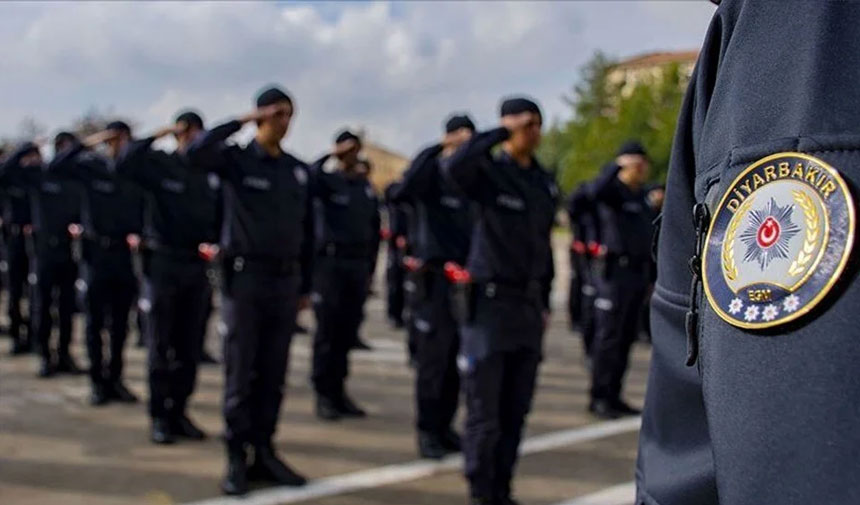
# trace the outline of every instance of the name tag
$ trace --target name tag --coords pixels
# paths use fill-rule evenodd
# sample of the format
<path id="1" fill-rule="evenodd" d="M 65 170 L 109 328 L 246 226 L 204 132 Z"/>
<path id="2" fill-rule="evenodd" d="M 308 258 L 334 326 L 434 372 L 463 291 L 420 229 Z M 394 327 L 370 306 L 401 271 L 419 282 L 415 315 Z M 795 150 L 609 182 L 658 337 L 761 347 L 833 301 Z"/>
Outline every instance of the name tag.
<path id="1" fill-rule="evenodd" d="M 504 194 L 499 194 L 496 199 L 496 202 L 499 206 L 513 210 L 520 211 L 525 210 L 525 205 L 524 201 L 520 198 L 512 195 Z"/>
<path id="2" fill-rule="evenodd" d="M 453 209 L 460 209 L 462 206 L 462 201 L 458 198 L 449 195 L 441 196 L 440 204 L 445 207 Z"/>
<path id="3" fill-rule="evenodd" d="M 112 181 L 106 180 L 94 180 L 92 183 L 92 188 L 97 191 L 103 193 L 109 194 L 114 193 L 116 189 L 115 185 Z"/>
<path id="4" fill-rule="evenodd" d="M 161 182 L 161 186 L 164 190 L 175 193 L 184 193 L 185 189 L 185 183 L 181 181 L 170 179 L 163 179 Z"/>
<path id="5" fill-rule="evenodd" d="M 41 187 L 42 191 L 46 193 L 54 194 L 58 194 L 62 192 L 62 188 L 59 184 L 52 182 L 44 182 Z"/>
<path id="6" fill-rule="evenodd" d="M 244 186 L 263 191 L 268 191 L 271 187 L 271 181 L 265 178 L 253 176 L 245 176 L 242 181 L 242 183 Z"/>
<path id="7" fill-rule="evenodd" d="M 344 206 L 348 205 L 350 202 L 350 196 L 347 194 L 332 194 L 330 197 L 330 201 L 336 204 Z"/>

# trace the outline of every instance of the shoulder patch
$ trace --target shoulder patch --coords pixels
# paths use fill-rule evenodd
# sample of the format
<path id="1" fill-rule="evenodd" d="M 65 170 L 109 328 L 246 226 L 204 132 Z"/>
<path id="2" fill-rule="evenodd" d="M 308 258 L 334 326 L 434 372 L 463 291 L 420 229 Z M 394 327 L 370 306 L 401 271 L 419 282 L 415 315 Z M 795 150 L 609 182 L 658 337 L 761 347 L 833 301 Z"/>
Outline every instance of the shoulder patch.
<path id="1" fill-rule="evenodd" d="M 850 191 L 838 171 L 820 159 L 802 153 L 786 152 L 768 156 L 747 167 L 727 188 L 713 215 L 703 255 L 703 277 L 705 292 L 711 307 L 726 322 L 742 328 L 759 329 L 777 326 L 799 318 L 813 309 L 830 291 L 845 267 L 854 242 L 855 210 Z"/>

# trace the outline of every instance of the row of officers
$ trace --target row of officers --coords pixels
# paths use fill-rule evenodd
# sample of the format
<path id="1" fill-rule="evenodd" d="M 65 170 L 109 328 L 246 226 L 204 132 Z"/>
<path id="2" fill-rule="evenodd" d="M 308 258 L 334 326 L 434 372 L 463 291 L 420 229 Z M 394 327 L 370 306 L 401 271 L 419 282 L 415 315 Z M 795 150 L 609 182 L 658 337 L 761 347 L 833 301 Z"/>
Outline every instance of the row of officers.
<path id="1" fill-rule="evenodd" d="M 356 341 L 380 243 L 380 205 L 368 179 L 370 165 L 361 155 L 361 139 L 346 130 L 337 136 L 331 153 L 309 166 L 280 148 L 295 111 L 293 98 L 277 87 L 258 94 L 255 111 L 206 131 L 198 113 L 186 112 L 148 138 L 134 139 L 128 126 L 120 121 L 81 141 L 66 132 L 56 136 L 54 160 L 45 165 L 36 144 L 23 144 L 2 163 L 0 181 L 7 196 L 5 221 L 11 281 L 16 243 L 30 229 L 36 253 L 35 324 L 43 376 L 76 369 L 68 353 L 77 269 L 73 244 L 80 243 L 86 295 L 86 330 L 94 404 L 134 398 L 122 383 L 122 354 L 129 311 L 138 288 L 133 263 L 135 247 L 140 253 L 146 304 L 151 436 L 156 444 L 204 437 L 185 412 L 193 390 L 210 293 L 207 271 L 214 261 L 221 271 L 225 387 L 223 405 L 227 467 L 221 486 L 225 494 L 245 494 L 250 479 L 300 487 L 307 480 L 276 455 L 272 442 L 284 393 L 291 341 L 298 311 L 312 307 L 316 316 L 312 376 L 320 419 L 331 420 L 366 415 L 347 394 L 348 354 Z M 551 239 L 559 195 L 556 183 L 533 156 L 541 138 L 542 115 L 536 103 L 524 97 L 503 100 L 499 127 L 478 133 L 469 117 L 455 114 L 446 123 L 443 139 L 420 152 L 400 181 L 385 190 L 389 213 L 389 315 L 401 326 L 406 305 L 416 376 L 416 411 L 419 452 L 432 459 L 462 449 L 473 504 L 514 505 L 511 485 L 525 419 L 531 407 L 550 309 L 550 292 L 554 271 Z M 569 208 L 578 241 L 601 244 L 578 276 L 597 288 L 593 306 L 594 338 L 588 346 L 593 372 L 591 411 L 606 418 L 637 412 L 621 400 L 621 382 L 652 272 L 650 248 L 654 193 L 647 189 L 648 157 L 638 143 L 627 143 L 601 174 L 574 194 Z M 256 123 L 256 138 L 243 147 L 228 140 L 247 123 Z M 462 391 L 467 420 L 462 438 L 452 427 Z M 152 148 L 155 139 L 173 134 L 179 147 L 170 154 Z M 60 339 L 55 347 L 50 341 L 52 305 L 59 313 Z M 397 302 L 400 286 L 409 287 L 410 303 Z M 105 364 L 102 332 L 108 326 L 109 360 Z M 130 244 L 128 237 L 139 234 L 140 244 Z"/>

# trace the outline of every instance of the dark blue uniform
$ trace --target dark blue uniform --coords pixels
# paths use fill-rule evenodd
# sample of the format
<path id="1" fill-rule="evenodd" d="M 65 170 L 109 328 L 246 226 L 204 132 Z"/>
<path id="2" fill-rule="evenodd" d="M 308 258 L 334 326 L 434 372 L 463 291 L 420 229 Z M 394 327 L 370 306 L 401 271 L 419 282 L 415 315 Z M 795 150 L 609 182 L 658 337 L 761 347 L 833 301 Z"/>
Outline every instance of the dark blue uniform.
<path id="1" fill-rule="evenodd" d="M 421 434 L 442 439 L 450 434 L 452 421 L 456 413 L 459 397 L 459 378 L 456 361 L 460 345 L 459 328 L 452 312 L 451 288 L 443 270 L 446 261 L 464 265 L 467 257 L 474 218 L 470 202 L 443 177 L 439 165 L 442 145 L 434 145 L 423 150 L 413 161 L 400 184 L 394 187 L 391 195 L 394 200 L 410 203 L 416 215 L 416 226 L 412 254 L 422 261 L 422 270 L 416 274 L 421 279 L 415 284 L 422 287 L 416 298 L 411 322 L 416 338 L 416 425 Z"/>
<path id="2" fill-rule="evenodd" d="M 16 154 L 12 155 L 3 169 L 0 183 L 28 189 L 32 208 L 33 226 L 35 237 L 36 266 L 35 270 L 37 278 L 33 307 L 33 329 L 37 336 L 43 361 L 49 367 L 57 364 L 67 367 L 71 362 L 69 347 L 72 336 L 72 318 L 75 308 L 75 282 L 77 278 L 77 265 L 72 253 L 72 238 L 68 229 L 70 224 L 80 222 L 81 195 L 80 188 L 63 175 L 46 171 L 44 167 L 25 167 L 18 164 Z M 53 293 L 56 288 L 58 296 L 57 307 L 59 321 L 59 341 L 55 352 L 51 350 L 50 339 L 52 327 L 51 308 L 53 304 Z"/>
<path id="3" fill-rule="evenodd" d="M 599 177 L 588 186 L 589 197 L 593 200 L 595 214 L 598 221 L 605 253 L 598 260 L 594 277 L 597 294 L 594 302 L 596 331 L 592 351 L 592 375 L 591 398 L 593 402 L 604 401 L 617 408 L 621 406 L 622 381 L 627 368 L 630 349 L 638 333 L 642 305 L 647 294 L 651 273 L 651 248 L 654 214 L 647 199 L 645 188 L 632 189 L 616 178 L 620 167 L 614 163 L 604 167 Z"/>
<path id="4" fill-rule="evenodd" d="M 586 190 L 586 184 L 582 184 L 567 199 L 567 208 L 573 240 L 570 257 L 572 274 L 571 279 L 569 301 L 570 321 L 581 330 L 585 356 L 590 359 L 595 331 L 594 301 L 597 293 L 594 275 L 594 261 L 600 249 L 599 228 L 594 206 Z"/>
<path id="5" fill-rule="evenodd" d="M 123 367 L 123 351 L 128 329 L 129 312 L 138 290 L 138 280 L 134 272 L 131 251 L 127 241 L 128 234 L 140 234 L 143 222 L 143 194 L 128 182 L 117 177 L 117 167 L 115 162 L 91 151 L 85 151 L 83 146 L 76 142 L 73 146 L 58 154 L 48 168 L 57 175 L 74 179 L 80 182 L 83 188 L 82 223 L 84 228 L 83 257 L 86 269 L 87 299 L 87 347 L 90 360 L 90 376 L 94 386 L 110 389 L 120 386 Z M 102 332 L 110 320 L 110 357 L 108 365 L 104 363 Z"/>
<path id="6" fill-rule="evenodd" d="M 224 358 L 226 378 L 224 398 L 225 438 L 229 448 L 243 449 L 248 444 L 270 449 L 284 392 L 291 339 L 295 325 L 298 297 L 310 292 L 311 275 L 313 224 L 308 187 L 308 170 L 304 163 L 287 153 L 272 158 L 255 140 L 245 147 L 227 145 L 223 142 L 242 127 L 240 122 L 232 121 L 204 133 L 187 151 L 191 162 L 221 176 L 224 208 L 221 244 L 224 261 L 223 316 L 227 329 Z"/>
<path id="7" fill-rule="evenodd" d="M 147 195 L 147 224 L 143 236 L 145 291 L 149 305 L 146 328 L 149 347 L 149 380 L 150 394 L 149 411 L 153 419 L 175 424 L 185 417 L 186 406 L 195 384 L 200 345 L 199 338 L 203 331 L 207 299 L 210 295 L 206 261 L 199 256 L 199 244 L 212 241 L 216 210 L 208 172 L 191 164 L 184 153 L 176 152 L 170 154 L 150 149 L 154 138 L 148 138 L 131 143 L 120 166 L 122 176 L 138 185 Z"/>
<path id="8" fill-rule="evenodd" d="M 21 183 L 4 177 L 3 186 L 4 196 L 2 203 L 4 242 L 6 253 L 8 289 L 7 314 L 9 319 L 9 334 L 13 341 L 14 351 L 21 352 L 28 350 L 31 344 L 30 328 L 24 328 L 26 333 L 22 334 L 22 328 L 24 321 L 21 311 L 21 302 L 24 295 L 30 271 L 30 260 L 25 232 L 31 224 L 31 209 L 27 187 Z M 11 155 L 6 161 L 10 166 L 14 163 Z"/>
<path id="9" fill-rule="evenodd" d="M 399 236 L 405 240 L 409 233 L 408 227 L 410 218 L 410 212 L 407 204 L 394 202 L 391 195 L 399 183 L 395 182 L 386 188 L 385 197 L 389 235 L 387 241 L 388 249 L 387 254 L 386 275 L 387 297 L 387 313 L 389 321 L 397 327 L 402 327 L 404 323 L 404 314 L 406 306 L 404 287 L 406 272 L 403 260 L 407 253 L 407 249 L 401 249 L 397 244 Z"/>
<path id="10" fill-rule="evenodd" d="M 492 148 L 509 137 L 507 129 L 500 128 L 475 135 L 450 158 L 444 169 L 454 184 L 479 206 L 479 217 L 473 233 L 467 265 L 474 281 L 475 300 L 473 314 L 462 328 L 460 367 L 468 410 L 464 440 L 465 470 L 473 496 L 488 499 L 508 496 L 525 418 L 531 406 L 538 367 L 542 355 L 543 313 L 549 308 L 549 295 L 553 273 L 550 233 L 554 222 L 557 194 L 555 182 L 534 160 L 529 168 L 522 168 L 503 151 L 494 156 L 490 154 Z"/>
<path id="11" fill-rule="evenodd" d="M 860 503 L 860 458 L 860 433 L 856 430 L 860 392 L 860 341 L 857 337 L 857 311 L 860 289 L 852 262 L 817 310 L 791 323 L 760 331 L 738 327 L 719 317 L 704 295 L 691 299 L 693 277 L 687 263 L 697 255 L 697 240 L 707 253 L 710 247 L 700 239 L 708 229 L 707 214 L 714 215 L 736 177 L 754 162 L 779 153 L 794 152 L 819 159 L 837 169 L 855 193 L 860 181 L 860 88 L 855 84 L 860 78 L 860 5 L 853 2 L 751 2 L 723 0 L 709 29 L 681 111 L 670 165 L 658 253 L 658 276 L 652 303 L 653 358 L 637 463 L 638 505 L 838 504 Z M 691 217 L 696 203 L 703 217 L 697 227 Z M 691 325 L 690 339 L 685 336 L 685 315 L 689 313 Z M 797 209 L 792 221 L 802 225 L 802 213 Z"/>
<path id="12" fill-rule="evenodd" d="M 369 288 L 371 272 L 379 242 L 380 221 L 378 200 L 368 180 L 357 174 L 349 175 L 338 168 L 328 169 L 333 159 L 327 155 L 311 166 L 311 191 L 314 205 L 315 243 L 316 258 L 314 262 L 313 291 L 312 298 L 317 324 L 314 340 L 312 379 L 317 396 L 330 403 L 337 410 L 342 411 L 346 400 L 345 381 L 349 373 L 348 354 L 354 342 L 363 318 L 363 308 Z"/>

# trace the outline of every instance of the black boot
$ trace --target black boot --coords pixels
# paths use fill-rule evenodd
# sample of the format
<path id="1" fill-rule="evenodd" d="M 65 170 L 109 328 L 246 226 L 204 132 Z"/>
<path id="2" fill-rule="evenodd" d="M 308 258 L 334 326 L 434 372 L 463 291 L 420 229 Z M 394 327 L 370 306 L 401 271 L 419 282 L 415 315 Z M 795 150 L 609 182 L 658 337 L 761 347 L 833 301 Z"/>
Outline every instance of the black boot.
<path id="1" fill-rule="evenodd" d="M 632 407 L 621 399 L 612 402 L 612 406 L 616 411 L 625 416 L 637 416 L 641 414 L 641 410 Z"/>
<path id="2" fill-rule="evenodd" d="M 162 418 L 156 418 L 152 420 L 151 433 L 151 440 L 154 444 L 163 445 L 169 445 L 174 443 L 175 441 L 173 433 L 167 420 Z"/>
<path id="3" fill-rule="evenodd" d="M 207 438 L 206 434 L 200 429 L 185 415 L 181 415 L 171 423 L 171 431 L 177 436 L 193 440 L 203 440 Z"/>
<path id="4" fill-rule="evenodd" d="M 418 445 L 419 453 L 422 458 L 429 459 L 439 460 L 445 457 L 448 453 L 437 434 L 423 431 L 418 433 Z"/>
<path id="5" fill-rule="evenodd" d="M 335 421 L 341 419 L 342 415 L 334 401 L 329 397 L 322 395 L 317 395 L 316 408 L 316 414 L 318 418 L 328 421 Z"/>
<path id="6" fill-rule="evenodd" d="M 598 418 L 607 419 L 616 419 L 623 416 L 623 414 L 614 408 L 610 401 L 600 399 L 602 400 L 592 400 L 589 406 L 589 411 Z"/>
<path id="7" fill-rule="evenodd" d="M 76 363 L 70 355 L 66 354 L 60 356 L 57 366 L 56 370 L 57 372 L 72 375 L 80 375 L 84 373 L 84 372 Z"/>
<path id="8" fill-rule="evenodd" d="M 461 452 L 461 437 L 453 429 L 449 428 L 444 432 L 443 432 L 439 438 L 441 444 L 444 449 L 450 452 Z"/>
<path id="9" fill-rule="evenodd" d="M 342 417 L 349 418 L 363 418 L 367 415 L 365 411 L 359 407 L 345 394 L 342 394 L 337 406 L 337 410 Z"/>
<path id="10" fill-rule="evenodd" d="M 90 404 L 93 406 L 101 406 L 105 405 L 109 402 L 110 398 L 106 388 L 104 384 L 93 384 L 92 388 L 92 392 L 90 398 Z"/>
<path id="11" fill-rule="evenodd" d="M 307 479 L 296 472 L 285 463 L 277 457 L 271 445 L 255 446 L 254 464 L 248 472 L 252 479 L 257 480 L 275 483 L 281 485 L 295 487 L 303 486 L 307 483 Z"/>
<path id="12" fill-rule="evenodd" d="M 39 370 L 37 374 L 39 378 L 49 378 L 55 375 L 56 371 L 55 367 L 50 358 L 43 358 L 41 362 Z"/>
<path id="13" fill-rule="evenodd" d="M 365 351 L 371 351 L 373 350 L 372 346 L 360 337 L 356 337 L 351 348 L 352 350 Z"/>
<path id="14" fill-rule="evenodd" d="M 108 392 L 111 398 L 119 401 L 123 403 L 137 403 L 138 399 L 136 395 L 129 390 L 127 388 L 121 381 L 115 381 L 110 387 Z"/>
<path id="15" fill-rule="evenodd" d="M 221 483 L 221 490 L 226 495 L 245 495 L 248 491 L 247 466 L 247 455 L 243 446 L 228 446 L 227 451 L 227 467 L 225 476 Z"/>
<path id="16" fill-rule="evenodd" d="M 203 350 L 200 357 L 200 364 L 207 365 L 214 365 L 219 363 L 217 359 L 216 359 L 210 354 L 205 350 Z"/>

